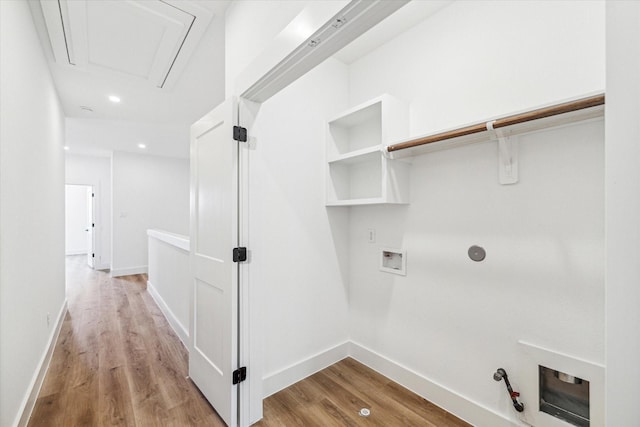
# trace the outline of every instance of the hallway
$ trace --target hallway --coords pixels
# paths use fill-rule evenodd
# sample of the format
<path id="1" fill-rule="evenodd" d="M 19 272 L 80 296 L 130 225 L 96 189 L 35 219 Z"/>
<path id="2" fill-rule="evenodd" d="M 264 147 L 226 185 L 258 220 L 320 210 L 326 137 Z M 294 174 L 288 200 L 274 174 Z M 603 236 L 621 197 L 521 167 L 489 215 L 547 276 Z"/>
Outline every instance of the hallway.
<path id="1" fill-rule="evenodd" d="M 146 276 L 140 275 L 111 278 L 108 273 L 90 270 L 86 265 L 86 256 L 67 256 L 67 287 L 68 309 L 46 378 L 37 400 L 29 426 L 89 426 L 116 425 L 137 426 L 190 425 L 225 426 L 215 412 L 187 377 L 187 351 L 172 330 L 146 290 Z"/>

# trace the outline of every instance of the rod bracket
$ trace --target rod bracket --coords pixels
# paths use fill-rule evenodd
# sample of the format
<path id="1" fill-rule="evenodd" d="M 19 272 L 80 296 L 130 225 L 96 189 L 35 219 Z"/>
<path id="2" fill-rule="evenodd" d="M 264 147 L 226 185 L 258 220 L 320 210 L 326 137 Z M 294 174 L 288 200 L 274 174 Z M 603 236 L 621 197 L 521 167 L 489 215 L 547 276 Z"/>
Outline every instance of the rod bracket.
<path id="1" fill-rule="evenodd" d="M 490 121 L 486 123 L 487 130 L 493 135 L 492 139 L 496 140 L 498 145 L 498 161 L 499 183 L 503 185 L 508 185 L 517 183 L 519 179 L 518 170 L 518 151 L 517 136 L 506 136 L 504 132 L 500 129 L 494 129 L 493 124 L 494 126 L 495 121 Z"/>

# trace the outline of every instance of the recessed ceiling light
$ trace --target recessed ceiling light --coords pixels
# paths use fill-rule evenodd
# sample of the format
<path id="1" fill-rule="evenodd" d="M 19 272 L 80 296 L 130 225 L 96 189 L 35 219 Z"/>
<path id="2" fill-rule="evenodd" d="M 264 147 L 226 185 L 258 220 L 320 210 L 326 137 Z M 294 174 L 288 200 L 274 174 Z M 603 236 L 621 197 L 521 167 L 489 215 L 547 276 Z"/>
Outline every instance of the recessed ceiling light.
<path id="1" fill-rule="evenodd" d="M 121 101 L 120 97 L 113 95 L 109 95 L 108 98 L 111 102 L 115 103 L 119 103 Z"/>
<path id="2" fill-rule="evenodd" d="M 138 147 L 141 149 L 145 149 L 147 147 L 146 144 L 142 143 L 138 144 Z"/>
<path id="3" fill-rule="evenodd" d="M 66 151 L 67 151 L 71 148 L 69 146 L 65 146 L 62 148 Z"/>

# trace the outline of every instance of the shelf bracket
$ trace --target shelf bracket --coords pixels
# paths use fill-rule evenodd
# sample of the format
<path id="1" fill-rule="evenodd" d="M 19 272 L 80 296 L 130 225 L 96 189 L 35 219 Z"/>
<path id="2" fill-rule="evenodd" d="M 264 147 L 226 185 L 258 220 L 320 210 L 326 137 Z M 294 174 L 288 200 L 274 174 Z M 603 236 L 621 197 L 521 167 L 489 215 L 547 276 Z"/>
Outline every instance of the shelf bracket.
<path id="1" fill-rule="evenodd" d="M 487 130 L 493 133 L 494 137 L 498 144 L 498 161 L 499 183 L 503 185 L 508 185 L 518 183 L 518 140 L 517 136 L 505 136 L 502 130 L 493 128 L 493 121 L 491 121 L 486 123 Z"/>

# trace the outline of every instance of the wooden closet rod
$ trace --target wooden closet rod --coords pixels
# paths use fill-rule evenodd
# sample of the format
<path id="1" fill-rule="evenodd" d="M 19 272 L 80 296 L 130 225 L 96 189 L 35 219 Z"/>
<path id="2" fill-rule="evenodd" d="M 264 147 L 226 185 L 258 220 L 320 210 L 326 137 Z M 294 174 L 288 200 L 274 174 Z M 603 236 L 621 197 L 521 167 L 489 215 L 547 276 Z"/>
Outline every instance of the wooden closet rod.
<path id="1" fill-rule="evenodd" d="M 605 94 L 600 94 L 594 96 L 551 106 L 493 120 L 464 127 L 457 129 L 423 137 L 408 141 L 388 146 L 387 151 L 392 152 L 437 142 L 472 134 L 483 132 L 492 129 L 496 129 L 523 123 L 544 118 L 571 112 L 593 107 L 604 105 L 605 101 Z"/>

